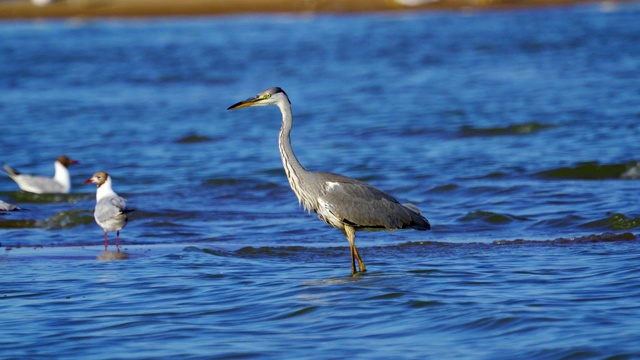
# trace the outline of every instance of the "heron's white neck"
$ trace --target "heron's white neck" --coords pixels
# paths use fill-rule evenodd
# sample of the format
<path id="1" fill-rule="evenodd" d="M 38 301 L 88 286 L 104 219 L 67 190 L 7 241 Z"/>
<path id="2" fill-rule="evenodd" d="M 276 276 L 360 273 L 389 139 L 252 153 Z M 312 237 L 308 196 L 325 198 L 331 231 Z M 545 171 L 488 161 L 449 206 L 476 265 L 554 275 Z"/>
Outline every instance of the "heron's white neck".
<path id="1" fill-rule="evenodd" d="M 54 180 L 58 183 L 63 186 L 63 192 L 69 193 L 71 187 L 70 176 L 69 172 L 66 166 L 59 162 L 60 161 L 55 161 L 54 165 L 55 171 L 54 176 Z"/>
<path id="2" fill-rule="evenodd" d="M 114 197 L 118 195 L 113 191 L 111 177 L 109 176 L 104 183 L 100 185 L 97 189 L 96 194 L 96 200 L 99 201 L 104 198 L 109 197 Z"/>
<path id="3" fill-rule="evenodd" d="M 309 173 L 301 164 L 295 155 L 291 145 L 290 133 L 292 128 L 292 114 L 290 104 L 284 102 L 280 102 L 276 104 L 279 108 L 282 114 L 282 124 L 279 135 L 279 148 L 283 165 L 285 171 L 291 187 L 300 202 L 304 207 L 306 211 L 314 208 L 315 199 L 311 198 L 309 194 L 302 189 L 305 183 L 304 177 Z"/>

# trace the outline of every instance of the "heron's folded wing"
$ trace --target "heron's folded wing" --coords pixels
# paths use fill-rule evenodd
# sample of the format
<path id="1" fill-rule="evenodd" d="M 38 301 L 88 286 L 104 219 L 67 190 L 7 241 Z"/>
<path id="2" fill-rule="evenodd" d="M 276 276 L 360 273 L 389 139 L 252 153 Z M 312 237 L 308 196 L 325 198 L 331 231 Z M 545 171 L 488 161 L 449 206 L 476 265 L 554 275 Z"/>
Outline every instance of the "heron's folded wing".
<path id="1" fill-rule="evenodd" d="M 324 188 L 326 189 L 322 197 L 323 201 L 331 212 L 345 223 L 357 228 L 385 229 L 390 230 L 399 229 L 416 225 L 416 216 L 422 218 L 419 214 L 401 204 L 394 198 L 388 194 L 370 185 L 357 181 L 332 181 Z"/>

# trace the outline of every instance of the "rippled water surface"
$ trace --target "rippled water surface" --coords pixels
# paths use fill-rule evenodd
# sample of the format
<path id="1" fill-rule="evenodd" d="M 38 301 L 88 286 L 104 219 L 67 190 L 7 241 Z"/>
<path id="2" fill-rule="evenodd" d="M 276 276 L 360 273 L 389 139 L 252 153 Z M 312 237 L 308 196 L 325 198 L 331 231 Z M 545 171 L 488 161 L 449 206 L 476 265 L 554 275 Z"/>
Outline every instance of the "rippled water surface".
<path id="1" fill-rule="evenodd" d="M 35 195 L 21 192 L 8 177 L 0 177 L 0 198 L 24 209 L 0 214 L 0 357 L 6 358 L 500 358 L 640 358 L 639 200 L 640 158 L 640 7 L 630 4 L 510 12 L 386 14 L 359 16 L 265 16 L 185 19 L 7 22 L 0 24 L 0 160 L 26 173 L 53 174 L 53 160 L 62 153 L 82 162 L 71 168 L 73 187 L 70 195 Z M 434 227 L 430 232 L 359 233 L 357 243 L 369 272 L 350 278 L 348 244 L 342 234 L 300 209 L 285 177 L 276 143 L 281 117 L 276 107 L 225 111 L 228 106 L 274 85 L 286 89 L 294 111 L 293 147 L 308 169 L 336 172 L 361 179 L 421 208 Z M 102 231 L 93 221 L 96 188 L 81 183 L 99 169 L 111 173 L 116 191 L 136 209 L 122 234 L 123 256 L 103 252 Z"/>

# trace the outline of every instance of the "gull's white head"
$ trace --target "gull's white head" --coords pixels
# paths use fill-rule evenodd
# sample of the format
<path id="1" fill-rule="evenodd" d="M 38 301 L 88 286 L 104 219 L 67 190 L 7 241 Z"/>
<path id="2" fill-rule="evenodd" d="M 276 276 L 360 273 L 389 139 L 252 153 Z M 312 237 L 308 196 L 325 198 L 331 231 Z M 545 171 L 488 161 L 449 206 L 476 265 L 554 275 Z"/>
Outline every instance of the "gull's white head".
<path id="1" fill-rule="evenodd" d="M 109 176 L 106 172 L 102 171 L 95 173 L 91 178 L 83 182 L 85 183 L 83 184 L 96 183 L 98 188 L 104 184 L 107 180 Z"/>

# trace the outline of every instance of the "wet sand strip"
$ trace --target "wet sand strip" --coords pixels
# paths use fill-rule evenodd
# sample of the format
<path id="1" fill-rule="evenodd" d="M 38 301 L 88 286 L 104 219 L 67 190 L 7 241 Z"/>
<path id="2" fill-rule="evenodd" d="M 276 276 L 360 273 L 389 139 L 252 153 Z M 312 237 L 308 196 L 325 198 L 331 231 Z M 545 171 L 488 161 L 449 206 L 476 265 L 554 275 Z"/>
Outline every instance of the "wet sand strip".
<path id="1" fill-rule="evenodd" d="M 27 0 L 0 1 L 0 19 L 76 18 L 117 17 L 170 17 L 228 15 L 254 13 L 258 14 L 265 13 L 318 14 L 326 13 L 335 14 L 363 13 L 367 12 L 445 10 L 460 11 L 469 11 L 499 9 L 509 9 L 571 5 L 585 3 L 594 3 L 594 1 L 576 0 L 413 0 L 58 0 L 46 5 L 35 5 Z M 618 1 L 601 2 L 610 6 Z"/>

